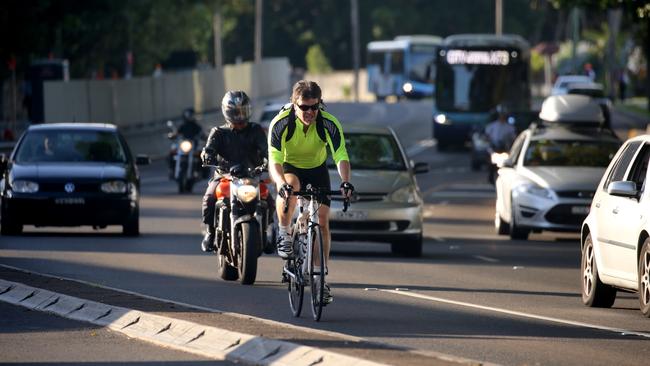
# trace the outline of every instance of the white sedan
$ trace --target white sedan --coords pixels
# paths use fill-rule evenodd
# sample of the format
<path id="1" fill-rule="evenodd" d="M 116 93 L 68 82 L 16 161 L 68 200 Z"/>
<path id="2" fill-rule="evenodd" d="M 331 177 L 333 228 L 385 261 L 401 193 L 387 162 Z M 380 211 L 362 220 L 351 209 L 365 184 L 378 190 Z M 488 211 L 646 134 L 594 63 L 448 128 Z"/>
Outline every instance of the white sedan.
<path id="1" fill-rule="evenodd" d="M 650 156 L 650 136 L 646 135 L 630 139 L 621 147 L 603 175 L 591 205 L 591 210 L 582 226 L 581 242 L 582 254 L 581 266 L 582 280 L 582 299 L 584 304 L 591 307 L 611 307 L 615 301 L 617 289 L 638 292 L 640 308 L 644 316 L 650 317 L 650 222 L 647 217 L 650 210 L 650 194 L 646 188 L 647 169 Z"/>

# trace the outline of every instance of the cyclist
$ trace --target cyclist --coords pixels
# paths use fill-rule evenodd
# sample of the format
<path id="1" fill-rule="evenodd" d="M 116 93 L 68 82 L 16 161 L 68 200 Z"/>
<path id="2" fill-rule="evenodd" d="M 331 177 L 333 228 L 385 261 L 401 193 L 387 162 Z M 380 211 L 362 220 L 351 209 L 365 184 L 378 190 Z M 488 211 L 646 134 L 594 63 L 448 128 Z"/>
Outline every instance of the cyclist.
<path id="1" fill-rule="evenodd" d="M 223 169 L 228 170 L 232 165 L 241 164 L 251 168 L 260 165 L 266 157 L 267 150 L 266 137 L 261 125 L 249 121 L 252 110 L 251 100 L 245 92 L 240 90 L 226 92 L 222 100 L 221 109 L 226 123 L 222 126 L 212 128 L 205 147 L 200 155 L 204 163 L 214 163 Z M 212 252 L 215 248 L 214 242 L 216 231 L 214 220 L 216 200 L 214 194 L 220 178 L 219 174 L 215 172 L 215 176 L 210 180 L 202 201 L 202 218 L 206 231 L 200 247 L 205 252 Z"/>
<path id="2" fill-rule="evenodd" d="M 330 191 L 330 181 L 326 162 L 328 145 L 342 181 L 340 188 L 343 195 L 349 198 L 354 189 L 350 182 L 350 166 L 341 125 L 337 119 L 322 108 L 321 90 L 317 83 L 301 79 L 293 87 L 291 100 L 272 121 L 269 129 L 268 142 L 269 170 L 278 190 L 276 209 L 279 220 L 279 228 L 277 248 L 278 254 L 283 259 L 293 258 L 293 249 L 291 239 L 291 220 L 296 204 L 296 198 L 290 194 L 294 190 L 299 190 L 309 185 Z M 326 274 L 330 248 L 329 211 L 330 200 L 328 196 L 318 211 L 322 234 L 325 257 L 323 261 Z M 325 283 L 323 301 L 326 305 L 333 301 L 329 285 Z M 289 199 L 289 210 L 284 213 L 284 202 Z"/>

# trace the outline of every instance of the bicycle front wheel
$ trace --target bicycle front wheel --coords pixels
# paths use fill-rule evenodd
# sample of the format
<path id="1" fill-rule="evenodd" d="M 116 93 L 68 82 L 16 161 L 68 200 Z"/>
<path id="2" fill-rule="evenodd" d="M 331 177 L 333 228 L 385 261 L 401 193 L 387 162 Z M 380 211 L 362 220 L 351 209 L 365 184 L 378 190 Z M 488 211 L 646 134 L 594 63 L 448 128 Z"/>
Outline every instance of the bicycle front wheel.
<path id="1" fill-rule="evenodd" d="M 314 321 L 319 321 L 322 314 L 322 309 L 324 305 L 323 300 L 323 296 L 325 281 L 325 264 L 323 242 L 320 226 L 317 226 L 311 229 L 312 245 L 312 252 L 309 257 L 310 257 L 308 270 L 310 282 L 311 298 L 311 306 Z"/>
<path id="2" fill-rule="evenodd" d="M 296 260 L 288 260 L 286 264 L 287 268 L 291 273 L 289 277 L 288 289 L 289 297 L 290 308 L 293 316 L 298 318 L 301 314 L 304 292 L 304 284 L 302 280 L 301 270 L 299 265 Z"/>

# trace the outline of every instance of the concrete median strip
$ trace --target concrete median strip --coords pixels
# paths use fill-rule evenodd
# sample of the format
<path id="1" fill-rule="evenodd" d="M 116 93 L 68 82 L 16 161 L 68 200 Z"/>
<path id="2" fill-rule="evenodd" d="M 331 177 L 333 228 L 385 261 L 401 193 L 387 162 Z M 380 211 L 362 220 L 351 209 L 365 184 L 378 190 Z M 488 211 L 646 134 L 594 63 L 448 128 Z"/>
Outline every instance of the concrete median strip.
<path id="1" fill-rule="evenodd" d="M 219 328 L 110 305 L 69 296 L 14 282 L 0 279 L 0 300 L 5 302 L 35 310 L 53 313 L 63 317 L 103 326 L 131 337 L 210 358 L 254 365 L 304 365 L 369 366 L 382 364 L 303 345 L 235 332 Z"/>

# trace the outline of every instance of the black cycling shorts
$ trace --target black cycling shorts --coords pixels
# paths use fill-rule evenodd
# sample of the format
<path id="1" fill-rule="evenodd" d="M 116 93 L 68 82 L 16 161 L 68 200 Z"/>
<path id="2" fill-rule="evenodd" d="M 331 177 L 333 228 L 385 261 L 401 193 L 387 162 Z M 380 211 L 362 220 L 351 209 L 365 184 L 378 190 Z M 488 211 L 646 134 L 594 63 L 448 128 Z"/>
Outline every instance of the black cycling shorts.
<path id="1" fill-rule="evenodd" d="M 325 163 L 315 168 L 306 169 L 298 168 L 285 162 L 283 165 L 284 174 L 288 173 L 296 175 L 300 182 L 302 190 L 306 189 L 307 185 L 310 184 L 314 187 L 321 188 L 328 191 L 331 189 L 328 169 Z M 331 203 L 329 196 L 324 199 L 322 203 L 329 207 Z"/>

